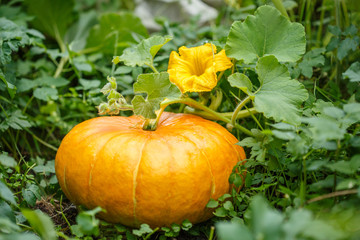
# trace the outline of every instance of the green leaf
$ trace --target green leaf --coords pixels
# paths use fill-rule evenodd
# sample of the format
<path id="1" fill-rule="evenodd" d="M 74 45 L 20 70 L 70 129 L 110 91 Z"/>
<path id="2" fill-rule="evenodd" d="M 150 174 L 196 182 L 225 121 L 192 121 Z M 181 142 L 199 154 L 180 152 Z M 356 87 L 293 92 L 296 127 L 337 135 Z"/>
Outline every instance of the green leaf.
<path id="1" fill-rule="evenodd" d="M 16 221 L 15 212 L 14 212 L 9 204 L 3 200 L 0 200 L 0 216 L 6 218 L 14 223 L 16 223 Z M 0 227 L 1 230 L 3 228 L 1 227 Z"/>
<path id="2" fill-rule="evenodd" d="M 86 48 L 95 48 L 107 54 L 114 54 L 115 46 L 118 53 L 122 50 L 128 47 L 132 44 L 136 43 L 136 39 L 133 37 L 137 35 L 141 38 L 149 36 L 146 29 L 142 24 L 139 18 L 135 16 L 129 12 L 122 12 L 120 13 L 108 13 L 104 14 L 100 17 L 99 24 L 93 26 L 87 39 Z"/>
<path id="3" fill-rule="evenodd" d="M 345 115 L 344 111 L 336 107 L 324 107 L 322 111 L 323 113 L 324 114 L 331 117 L 336 119 L 337 120 L 341 120 Z"/>
<path id="4" fill-rule="evenodd" d="M 68 85 L 71 82 L 61 77 L 55 78 L 51 76 L 44 76 L 33 80 L 31 80 L 23 78 L 22 79 L 18 81 L 17 86 L 19 92 L 25 92 L 29 90 L 34 88 L 46 86 L 53 87 L 60 87 Z"/>
<path id="5" fill-rule="evenodd" d="M 52 100 L 57 100 L 58 98 L 58 93 L 57 89 L 48 87 L 39 87 L 41 88 L 36 88 L 33 93 L 34 97 L 41 100 L 45 101 Z"/>
<path id="6" fill-rule="evenodd" d="M 179 233 L 181 230 L 181 228 L 179 224 L 173 223 L 172 222 L 171 227 L 172 231 L 175 233 Z"/>
<path id="7" fill-rule="evenodd" d="M 231 201 L 226 201 L 223 205 L 224 208 L 229 211 L 233 211 L 234 209 L 234 207 Z"/>
<path id="8" fill-rule="evenodd" d="M 293 126 L 293 125 L 281 122 L 282 123 L 269 124 L 273 127 L 279 130 L 283 130 L 294 131 L 296 130 L 295 126 Z"/>
<path id="9" fill-rule="evenodd" d="M 19 47 L 22 47 L 26 45 L 30 44 L 30 39 L 26 32 L 26 31 L 22 30 L 24 29 L 12 21 L 9 20 L 5 18 L 1 17 L 0 20 L 0 40 L 1 38 L 0 47 L 0 66 L 3 66 L 11 61 L 11 56 L 12 52 L 14 52 L 18 51 Z"/>
<path id="10" fill-rule="evenodd" d="M 148 224 L 141 224 L 140 227 L 140 229 L 136 230 L 135 228 L 132 232 L 133 234 L 140 237 L 149 233 L 152 233 L 153 231 Z"/>
<path id="11" fill-rule="evenodd" d="M 95 217 L 95 215 L 103 210 L 99 207 L 98 207 L 91 210 L 81 212 L 77 215 L 76 220 L 77 224 L 78 227 L 75 227 L 74 231 L 79 231 L 84 234 L 87 235 L 91 235 L 98 236 L 99 234 L 99 225 L 100 221 Z M 76 225 L 72 225 L 75 226 L 77 226 Z"/>
<path id="12" fill-rule="evenodd" d="M 83 238 L 84 234 L 81 230 L 80 225 L 74 224 L 70 226 L 71 233 L 77 237 L 81 238 L 82 236 Z"/>
<path id="13" fill-rule="evenodd" d="M 314 143 L 321 144 L 331 140 L 339 140 L 343 139 L 346 132 L 346 128 L 345 127 L 341 127 L 341 122 L 336 119 L 330 117 L 325 115 L 320 115 L 319 117 L 303 118 L 302 117 L 302 121 L 309 124 L 309 129 L 312 134 L 312 136 Z"/>
<path id="14" fill-rule="evenodd" d="M 187 231 L 192 228 L 193 224 L 188 220 L 187 219 L 183 221 L 181 225 L 181 228 L 186 231 Z"/>
<path id="15" fill-rule="evenodd" d="M 251 211 L 251 224 L 254 235 L 258 236 L 262 235 L 268 237 L 265 239 L 280 239 L 281 233 L 281 229 L 284 218 L 279 212 L 269 207 L 269 206 L 265 199 L 261 196 L 257 195 L 253 199 L 250 205 Z"/>
<path id="16" fill-rule="evenodd" d="M 226 199 L 232 197 L 230 194 L 227 193 L 218 198 L 218 201 L 222 202 Z"/>
<path id="17" fill-rule="evenodd" d="M 358 30 L 355 25 L 352 24 L 344 30 L 343 35 L 345 36 L 349 35 L 350 36 L 355 36 L 358 32 Z"/>
<path id="18" fill-rule="evenodd" d="M 339 60 L 343 60 L 349 53 L 351 50 L 354 51 L 356 50 L 359 44 L 359 37 L 356 36 L 355 38 L 347 38 L 340 42 L 340 44 L 337 50 L 337 57 Z"/>
<path id="19" fill-rule="evenodd" d="M 241 240 L 254 240 L 254 236 L 253 238 L 251 231 L 250 231 L 247 226 L 238 224 L 239 223 L 221 222 L 217 222 L 216 225 L 217 232 L 220 240 L 239 240 L 240 235 L 241 236 Z"/>
<path id="20" fill-rule="evenodd" d="M 45 76 L 40 78 L 39 78 L 35 80 L 38 87 L 39 86 L 43 86 L 43 85 L 52 87 L 60 87 L 68 85 L 70 82 L 64 78 L 61 77 L 55 78 L 51 76 Z"/>
<path id="21" fill-rule="evenodd" d="M 336 36 L 340 36 L 342 32 L 341 31 L 340 27 L 331 25 L 328 26 L 328 31 Z"/>
<path id="22" fill-rule="evenodd" d="M 296 133 L 288 131 L 281 131 L 277 130 L 273 130 L 271 131 L 274 136 L 280 139 L 285 140 L 291 140 L 295 138 L 296 137 Z"/>
<path id="23" fill-rule="evenodd" d="M 124 62 L 125 65 L 133 67 L 138 66 L 148 65 L 149 66 L 153 65 L 153 60 L 156 54 L 160 49 L 164 45 L 173 38 L 169 36 L 164 37 L 160 36 L 154 36 L 147 39 L 142 40 L 137 46 L 128 48 L 124 50 L 123 54 L 114 58 L 113 62 L 116 64 L 119 62 Z"/>
<path id="24" fill-rule="evenodd" d="M 207 203 L 206 207 L 209 208 L 214 208 L 218 207 L 219 203 L 218 201 L 212 199 Z"/>
<path id="25" fill-rule="evenodd" d="M 218 217 L 226 217 L 228 212 L 227 211 L 224 207 L 221 207 L 217 208 L 213 214 Z"/>
<path id="26" fill-rule="evenodd" d="M 259 60 L 256 66 L 256 71 L 258 75 L 260 83 L 260 88 L 255 94 L 254 107 L 259 112 L 263 112 L 265 116 L 269 118 L 272 117 L 276 121 L 284 121 L 296 125 L 300 123 L 300 109 L 299 111 L 300 104 L 308 98 L 308 93 L 302 84 L 296 80 L 290 79 L 289 73 L 287 67 L 279 63 L 274 56 L 267 56 L 259 59 Z"/>
<path id="27" fill-rule="evenodd" d="M 345 128 L 347 128 L 353 124 L 356 123 L 360 122 L 360 103 L 356 102 L 352 103 L 349 103 L 344 105 L 343 108 L 346 114 L 344 118 L 340 119 Z"/>
<path id="28" fill-rule="evenodd" d="M 11 98 L 12 99 L 13 99 L 16 93 L 17 87 L 12 84 L 11 83 L 6 81 L 5 76 L 0 68 L 0 78 L 4 83 L 6 86 L 8 92 Z"/>
<path id="29" fill-rule="evenodd" d="M 84 87 L 84 90 L 95 89 L 99 87 L 101 83 L 101 81 L 99 80 L 91 80 L 81 79 L 79 80 L 80 84 Z"/>
<path id="30" fill-rule="evenodd" d="M 6 168 L 14 168 L 17 164 L 17 163 L 14 158 L 10 156 L 6 153 L 2 153 L 1 155 L 0 153 L 0 164 Z"/>
<path id="31" fill-rule="evenodd" d="M 160 108 L 160 102 L 164 100 L 165 98 L 170 99 L 179 98 L 181 95 L 181 93 L 177 86 L 173 84 L 169 81 L 169 75 L 165 72 L 160 73 L 142 74 L 138 76 L 137 82 L 133 85 L 135 93 L 146 93 L 148 98 L 144 99 L 142 95 L 137 95 L 133 98 L 132 102 L 134 109 L 134 113 L 137 115 L 141 115 L 146 118 L 155 118 L 156 116 L 155 111 Z"/>
<path id="32" fill-rule="evenodd" d="M 341 182 L 336 185 L 336 190 L 352 189 L 353 188 L 358 185 L 358 181 L 355 179 L 347 179 L 349 178 L 342 180 Z"/>
<path id="33" fill-rule="evenodd" d="M 26 128 L 31 127 L 31 125 L 26 116 L 22 114 L 21 110 L 17 109 L 17 110 L 8 113 L 8 115 L 10 117 L 4 119 L 4 121 L 0 123 L 0 131 L 4 131 L 8 129 L 10 127 L 14 129 L 19 130 Z"/>
<path id="34" fill-rule="evenodd" d="M 21 233 L 12 233 L 4 235 L 1 235 L 0 233 L 0 239 L 3 240 L 26 240 L 39 240 L 39 238 L 36 234 L 23 232 Z M 5 235 L 5 239 L 4 237 Z"/>
<path id="35" fill-rule="evenodd" d="M 347 78 L 351 81 L 349 82 L 360 82 L 360 62 L 355 62 L 343 73 L 343 77 L 346 78 Z"/>
<path id="36" fill-rule="evenodd" d="M 19 80 L 16 85 L 17 85 L 18 92 L 25 92 L 38 86 L 38 82 L 35 80 L 31 80 L 23 78 Z"/>
<path id="37" fill-rule="evenodd" d="M 298 23 L 292 23 L 287 19 L 277 10 L 273 7 L 269 6 L 262 6 L 257 9 L 254 15 L 248 16 L 244 22 L 237 21 L 233 23 L 226 44 L 225 48 L 227 56 L 240 60 L 241 58 L 247 63 L 251 63 L 256 62 L 258 58 L 268 55 L 274 55 L 280 62 L 297 62 L 305 52 L 305 34 L 304 27 Z"/>
<path id="38" fill-rule="evenodd" d="M 147 98 L 155 101 L 160 102 L 165 98 L 172 99 L 177 98 L 181 96 L 181 92 L 174 83 L 173 85 L 169 80 L 169 76 L 167 72 L 162 72 L 160 73 L 142 74 L 138 76 L 137 82 L 134 85 L 134 93 L 146 93 L 148 97 Z"/>
<path id="39" fill-rule="evenodd" d="M 1 181 L 0 182 L 0 198 L 12 204 L 12 205 L 16 205 L 16 202 L 13 194 L 9 188 Z"/>
<path id="40" fill-rule="evenodd" d="M 46 33 L 52 37 L 58 39 L 62 39 L 65 34 L 67 30 L 69 25 L 73 22 L 75 15 L 73 12 L 74 4 L 74 0 L 50 0 L 52 1 L 44 0 L 25 0 L 25 4 L 27 5 L 29 15 L 34 16 L 34 18 L 32 22 L 36 29 Z"/>
<path id="41" fill-rule="evenodd" d="M 354 155 L 350 160 L 350 165 L 354 172 L 358 171 L 360 167 L 360 154 L 356 154 L 358 155 Z"/>
<path id="42" fill-rule="evenodd" d="M 1 215 L 0 218 L 0 239 L 3 240 L 3 238 L 1 236 L 1 232 L 9 233 L 13 232 L 17 232 L 21 230 L 21 229 L 16 223 L 5 217 Z M 11 239 L 9 238 L 8 238 L 9 240 Z"/>
<path id="43" fill-rule="evenodd" d="M 325 165 L 328 168 L 333 171 L 334 171 L 346 174 L 351 174 L 355 173 L 356 169 L 352 168 L 350 163 L 351 162 L 342 160 L 334 163 L 329 163 Z"/>
<path id="44" fill-rule="evenodd" d="M 242 176 L 238 175 L 240 174 L 235 174 L 235 177 L 234 182 L 233 182 L 236 187 L 239 187 L 243 185 L 243 180 Z"/>
<path id="45" fill-rule="evenodd" d="M 116 69 L 114 73 L 114 75 L 127 74 L 131 72 L 132 72 L 133 68 L 128 66 L 121 66 L 117 68 Z"/>
<path id="46" fill-rule="evenodd" d="M 52 223 L 51 218 L 39 210 L 35 210 L 35 211 L 28 209 L 22 209 L 21 211 L 30 224 L 33 229 L 38 233 L 43 240 L 53 240 L 57 239 L 57 235 L 54 226 L 53 221 Z"/>
<path id="47" fill-rule="evenodd" d="M 236 144 L 236 145 L 243 146 L 251 148 L 251 152 L 250 154 L 251 158 L 255 158 L 259 161 L 262 162 L 265 160 L 266 152 L 266 148 L 263 147 L 264 142 L 262 141 L 267 141 L 266 139 L 260 140 L 258 140 L 252 137 L 248 137 L 246 138 L 245 138 Z"/>
<path id="48" fill-rule="evenodd" d="M 309 223 L 306 228 L 305 227 L 301 235 L 307 238 L 305 239 L 331 240 L 343 239 L 347 235 L 341 231 L 333 226 L 323 221 L 319 220 L 313 220 L 310 225 Z"/>
<path id="49" fill-rule="evenodd" d="M 32 184 L 28 186 L 27 187 L 22 189 L 22 195 L 25 200 L 31 207 L 35 206 L 36 202 L 36 200 L 40 200 L 41 198 L 40 188 L 36 185 L 34 184 Z"/>
<path id="50" fill-rule="evenodd" d="M 317 48 L 310 51 L 305 54 L 302 60 L 298 65 L 303 75 L 308 78 L 311 78 L 313 74 L 313 67 L 323 66 L 325 62 L 325 57 L 321 54 L 325 52 L 325 49 L 323 48 Z"/>
<path id="51" fill-rule="evenodd" d="M 156 118 L 156 116 L 154 106 L 152 103 L 147 100 L 145 100 L 143 96 L 137 95 L 132 99 L 132 102 L 131 102 L 134 108 L 134 114 L 143 116 L 145 118 L 152 119 Z"/>
<path id="52" fill-rule="evenodd" d="M 291 212 L 288 221 L 284 223 L 283 227 L 285 234 L 284 240 L 285 239 L 296 239 L 296 236 L 302 233 L 307 226 L 311 221 L 313 217 L 310 211 L 303 209 L 298 209 Z"/>
<path id="53" fill-rule="evenodd" d="M 87 12 L 81 12 L 79 15 L 79 19 L 69 28 L 68 29 L 64 37 L 64 41 L 69 44 L 69 49 L 70 47 L 71 51 L 77 52 L 85 48 L 87 39 L 89 35 L 90 31 L 90 30 L 97 22 L 97 15 L 96 11 L 92 10 L 91 10 Z"/>
<path id="54" fill-rule="evenodd" d="M 74 65 L 77 70 L 81 72 L 90 72 L 92 71 L 92 67 L 91 64 L 90 64 L 86 62 L 81 62 L 74 60 Z"/>
<path id="55" fill-rule="evenodd" d="M 251 92 L 253 88 L 252 82 L 250 80 L 245 74 L 239 73 L 234 73 L 228 77 L 228 80 L 231 86 L 234 87 L 238 88 L 248 95 L 252 93 Z"/>

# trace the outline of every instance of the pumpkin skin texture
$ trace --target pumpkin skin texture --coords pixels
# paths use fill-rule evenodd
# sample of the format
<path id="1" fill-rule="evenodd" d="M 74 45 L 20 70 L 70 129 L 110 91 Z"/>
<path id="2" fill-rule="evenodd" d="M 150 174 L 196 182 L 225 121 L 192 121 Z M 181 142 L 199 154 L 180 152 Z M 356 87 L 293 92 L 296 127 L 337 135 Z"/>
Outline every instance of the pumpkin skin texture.
<path id="1" fill-rule="evenodd" d="M 109 222 L 119 223 L 132 227 L 138 227 L 141 223 L 146 223 L 153 227 L 169 226 L 173 223 L 179 223 L 188 218 L 193 224 L 207 220 L 212 216 L 211 209 L 205 208 L 210 199 L 216 199 L 229 191 L 231 187 L 228 178 L 237 162 L 245 159 L 245 154 L 243 148 L 234 144 L 239 141 L 224 128 L 218 124 L 200 117 L 188 114 L 179 114 L 163 112 L 156 131 L 146 131 L 141 128 L 143 120 L 138 116 L 126 117 L 115 116 L 109 117 L 98 117 L 83 122 L 74 127 L 64 138 L 58 150 L 55 161 L 56 176 L 65 195 L 76 205 L 83 205 L 89 209 L 99 206 L 106 210 L 106 213 L 100 213 L 99 217 Z"/>

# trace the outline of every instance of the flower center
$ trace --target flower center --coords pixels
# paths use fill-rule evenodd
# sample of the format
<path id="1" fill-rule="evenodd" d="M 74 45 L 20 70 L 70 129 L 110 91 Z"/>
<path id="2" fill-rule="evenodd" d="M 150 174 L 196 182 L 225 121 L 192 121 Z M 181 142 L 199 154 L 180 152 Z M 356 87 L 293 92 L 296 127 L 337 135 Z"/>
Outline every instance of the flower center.
<path id="1" fill-rule="evenodd" d="M 193 68 L 194 72 L 191 74 L 198 76 L 200 76 L 205 73 L 206 67 L 204 61 L 204 59 L 199 58 L 201 57 L 196 57 L 195 59 Z"/>

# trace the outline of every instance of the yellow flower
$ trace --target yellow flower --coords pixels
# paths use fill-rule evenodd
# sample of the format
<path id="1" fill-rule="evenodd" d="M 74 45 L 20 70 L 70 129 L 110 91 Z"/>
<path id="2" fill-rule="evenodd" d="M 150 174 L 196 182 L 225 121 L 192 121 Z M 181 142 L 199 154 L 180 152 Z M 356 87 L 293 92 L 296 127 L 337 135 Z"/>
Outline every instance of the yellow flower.
<path id="1" fill-rule="evenodd" d="M 168 66 L 168 70 L 170 81 L 177 85 L 180 89 L 182 93 L 189 92 L 200 92 L 211 91 L 217 84 L 217 72 L 226 70 L 232 66 L 230 59 L 226 55 L 224 50 L 222 50 L 216 55 L 216 47 L 209 43 L 207 43 L 201 46 L 190 48 L 183 46 L 179 48 L 180 56 L 176 51 L 171 52 Z"/>

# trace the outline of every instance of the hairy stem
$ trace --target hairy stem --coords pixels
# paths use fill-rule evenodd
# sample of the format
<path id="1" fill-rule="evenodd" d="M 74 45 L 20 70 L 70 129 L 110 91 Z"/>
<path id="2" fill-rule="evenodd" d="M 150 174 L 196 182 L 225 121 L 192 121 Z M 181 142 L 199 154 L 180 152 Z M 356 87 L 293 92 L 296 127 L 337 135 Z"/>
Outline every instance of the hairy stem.
<path id="1" fill-rule="evenodd" d="M 200 116 L 206 119 L 215 121 L 217 120 L 221 120 L 216 116 L 204 111 L 198 110 L 195 109 L 188 106 L 186 107 L 185 108 L 185 113 L 189 113 L 195 115 Z M 248 109 L 239 111 L 237 115 L 237 119 L 245 118 L 257 113 L 258 113 L 255 108 L 252 108 Z M 233 112 L 227 112 L 223 113 L 218 113 L 224 117 L 229 118 L 231 118 L 233 114 Z"/>
<path id="2" fill-rule="evenodd" d="M 238 105 L 233 113 L 233 114 L 231 118 L 231 123 L 234 127 L 237 117 L 237 116 L 240 111 L 245 105 L 247 103 L 250 101 L 250 96 L 248 96 L 242 100 Z"/>
<path id="3" fill-rule="evenodd" d="M 178 99 L 171 99 L 173 100 L 165 99 L 160 105 L 160 109 L 155 120 L 150 120 L 145 123 L 143 129 L 150 130 L 155 130 L 156 128 L 161 115 L 165 108 L 171 104 L 180 103 L 182 103 L 192 107 L 198 109 L 202 110 L 212 115 L 217 118 L 217 119 L 227 123 L 231 123 L 231 119 L 230 119 L 211 109 L 194 100 L 190 98 L 180 98 Z M 233 126 L 249 136 L 253 136 L 252 132 L 238 124 L 233 125 Z"/>

